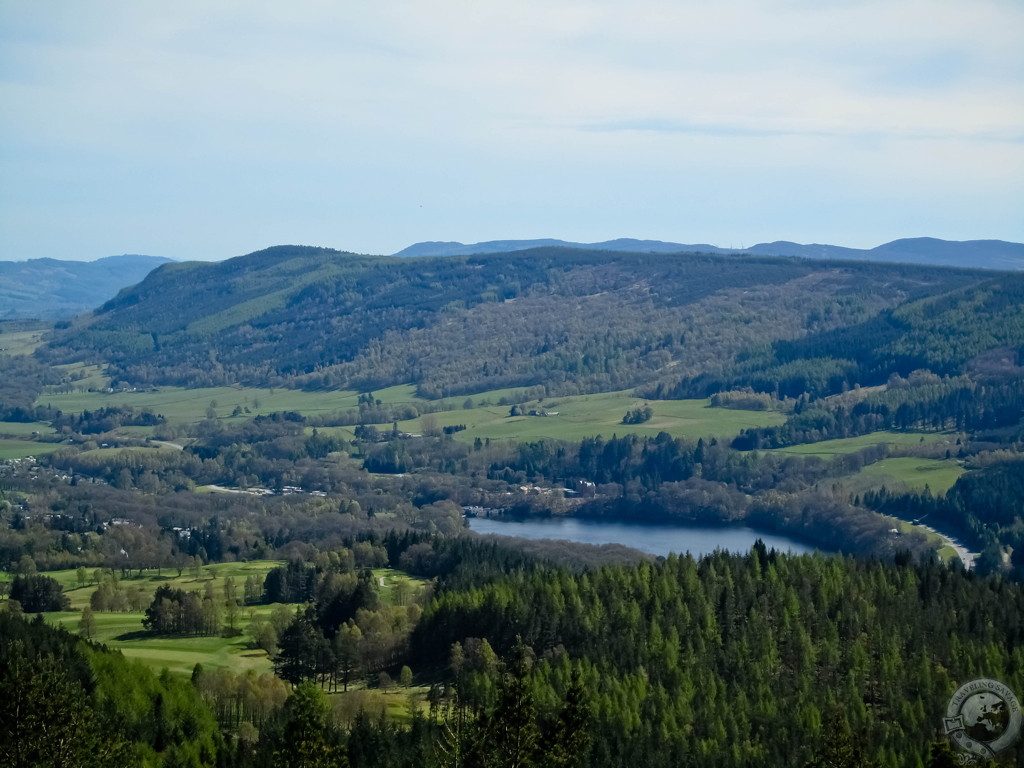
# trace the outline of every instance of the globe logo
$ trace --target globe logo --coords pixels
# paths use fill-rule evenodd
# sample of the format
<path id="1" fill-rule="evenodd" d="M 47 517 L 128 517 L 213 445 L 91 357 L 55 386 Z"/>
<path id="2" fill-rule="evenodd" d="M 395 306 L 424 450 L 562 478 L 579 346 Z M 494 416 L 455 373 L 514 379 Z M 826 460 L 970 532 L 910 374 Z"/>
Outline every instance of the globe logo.
<path id="1" fill-rule="evenodd" d="M 1012 690 L 1001 682 L 989 679 L 978 679 L 961 686 L 953 695 L 949 702 L 944 723 L 945 732 L 957 747 L 964 751 L 969 761 L 974 757 L 991 758 L 1014 743 L 1021 729 L 1022 719 L 1020 704 Z"/>

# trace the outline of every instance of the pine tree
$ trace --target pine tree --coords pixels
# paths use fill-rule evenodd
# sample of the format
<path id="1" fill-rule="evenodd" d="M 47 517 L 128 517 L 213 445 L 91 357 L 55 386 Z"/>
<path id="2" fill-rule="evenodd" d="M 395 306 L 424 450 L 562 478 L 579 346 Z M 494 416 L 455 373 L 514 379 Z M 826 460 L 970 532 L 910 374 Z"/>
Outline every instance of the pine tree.
<path id="1" fill-rule="evenodd" d="M 274 752 L 274 765 L 280 768 L 344 768 L 347 764 L 345 752 L 337 747 L 337 736 L 329 718 L 330 708 L 325 696 L 314 684 L 307 682 L 299 685 L 284 705 L 284 724 L 278 745 Z"/>

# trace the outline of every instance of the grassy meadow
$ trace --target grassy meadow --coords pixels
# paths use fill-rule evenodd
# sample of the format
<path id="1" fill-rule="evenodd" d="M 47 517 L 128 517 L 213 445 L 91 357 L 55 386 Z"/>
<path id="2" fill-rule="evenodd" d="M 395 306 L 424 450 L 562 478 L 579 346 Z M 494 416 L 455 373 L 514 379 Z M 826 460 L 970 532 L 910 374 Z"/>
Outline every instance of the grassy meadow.
<path id="1" fill-rule="evenodd" d="M 274 605 L 243 606 L 239 612 L 239 627 L 243 634 L 233 637 L 149 637 L 144 634 L 142 624 L 143 612 L 95 612 L 96 628 L 95 640 L 121 651 L 126 657 L 138 660 L 156 670 L 166 668 L 175 673 L 190 674 L 196 663 L 212 667 L 225 667 L 237 672 L 248 670 L 266 671 L 270 670 L 270 660 L 262 650 L 250 648 L 252 639 L 246 630 L 252 616 L 270 614 Z M 150 571 L 120 581 L 127 587 L 143 584 L 151 594 L 161 585 L 192 591 L 203 591 L 208 582 L 213 582 L 215 590 L 222 591 L 225 577 L 233 577 L 240 592 L 247 576 L 254 573 L 262 579 L 268 571 L 280 564 L 276 561 L 253 561 L 242 563 L 226 563 L 204 566 L 197 577 L 186 569 L 179 578 L 175 569 L 163 569 L 160 574 Z M 61 583 L 71 602 L 72 611 L 43 614 L 48 621 L 76 632 L 80 622 L 82 608 L 89 604 L 89 599 L 97 587 L 92 577 L 93 569 L 87 569 L 88 579 L 84 586 L 78 585 L 76 568 L 44 573 Z"/>
<path id="2" fill-rule="evenodd" d="M 183 637 L 148 636 L 142 628 L 143 612 L 95 612 L 96 641 L 121 651 L 126 657 L 138 660 L 155 670 L 166 668 L 175 673 L 190 674 L 197 662 L 206 667 L 229 668 L 237 673 L 251 669 L 258 672 L 270 671 L 270 660 L 264 651 L 252 647 L 252 638 L 247 629 L 253 617 L 268 617 L 276 605 L 257 605 L 240 607 L 238 627 L 243 633 L 234 637 L 211 636 Z M 261 579 L 281 561 L 264 560 L 210 565 L 203 567 L 198 575 L 186 570 L 178 577 L 176 569 L 163 569 L 161 573 L 150 571 L 120 581 L 127 587 L 143 585 L 151 595 L 161 584 L 189 591 L 203 591 L 210 581 L 219 595 L 223 591 L 224 578 L 233 577 L 240 594 L 247 576 L 254 574 Z M 81 618 L 81 610 L 87 605 L 97 585 L 93 579 L 93 569 L 89 568 L 85 585 L 78 584 L 77 568 L 44 573 L 60 582 L 71 602 L 71 611 L 43 614 L 47 621 L 77 633 Z M 394 603 L 396 586 L 406 581 L 417 593 L 427 582 L 393 569 L 374 569 L 383 601 Z M 398 704 L 399 698 L 387 695 L 386 702 Z"/>
<path id="3" fill-rule="evenodd" d="M 938 433 L 878 431 L 864 435 L 790 446 L 768 450 L 772 452 L 800 456 L 816 456 L 827 459 L 839 455 L 844 455 L 881 444 L 893 447 L 928 445 L 947 442 L 951 445 L 955 442 L 955 435 Z"/>
<path id="4" fill-rule="evenodd" d="M 653 436 L 663 431 L 678 437 L 731 437 L 745 427 L 777 425 L 783 422 L 784 415 L 774 412 L 748 411 L 710 407 L 707 399 L 646 401 L 635 397 L 628 391 L 551 398 L 527 402 L 519 406 L 526 412 L 532 409 L 547 411 L 548 416 L 509 416 L 510 406 L 488 406 L 440 412 L 399 423 L 399 429 L 419 434 L 432 423 L 438 426 L 465 425 L 466 429 L 454 434 L 455 439 L 472 442 L 476 438 L 519 440 L 556 439 L 575 440 L 598 435 L 606 437 L 630 433 Z M 643 424 L 626 425 L 621 423 L 626 411 L 646 403 L 652 407 L 654 416 Z M 479 398 L 494 401 L 493 392 Z"/>
<path id="5" fill-rule="evenodd" d="M 926 486 L 935 494 L 945 494 L 965 471 L 959 463 L 952 459 L 933 459 L 910 457 L 897 457 L 885 459 L 865 467 L 858 473 L 857 478 L 862 481 L 867 480 L 870 486 L 877 488 L 884 485 L 891 490 L 902 488 L 914 491 L 923 491 Z"/>
<path id="6" fill-rule="evenodd" d="M 50 453 L 62 447 L 60 444 L 39 442 L 28 439 L 6 438 L 0 437 L 0 460 L 9 459 L 18 459 Z"/>
<path id="7" fill-rule="evenodd" d="M 8 355 L 13 356 L 31 354 L 42 342 L 47 329 L 0 331 L 0 355 Z"/>
<path id="8" fill-rule="evenodd" d="M 354 391 L 322 391 L 314 392 L 277 388 L 229 387 L 195 388 L 162 387 L 154 390 L 109 393 L 101 391 L 42 394 L 37 401 L 36 405 L 48 405 L 68 413 L 76 413 L 111 406 L 125 406 L 149 410 L 162 415 L 173 424 L 188 424 L 204 420 L 212 403 L 217 418 L 230 420 L 234 408 L 249 409 L 249 413 L 236 418 L 240 421 L 257 415 L 283 411 L 297 411 L 309 417 L 358 407 L 358 393 Z M 393 404 L 414 401 L 416 397 L 413 386 L 403 385 L 374 392 L 375 397 L 385 403 Z"/>
<path id="9" fill-rule="evenodd" d="M 17 459 L 49 453 L 63 446 L 59 444 L 42 442 L 38 442 L 34 439 L 39 436 L 54 435 L 54 430 L 49 424 L 41 422 L 24 423 L 0 421 L 0 460 L 9 459 Z"/>
<path id="10" fill-rule="evenodd" d="M 472 441 L 475 437 L 517 440 L 554 439 L 577 440 L 588 436 L 633 433 L 652 436 L 664 430 L 677 437 L 730 437 L 747 427 L 780 425 L 785 417 L 780 413 L 711 408 L 707 400 L 644 401 L 625 391 L 534 400 L 521 405 L 525 410 L 542 409 L 552 414 L 546 417 L 528 416 L 509 417 L 510 406 L 493 405 L 500 399 L 522 390 L 504 389 L 444 400 L 445 410 L 399 423 L 400 430 L 421 434 L 429 422 L 441 426 L 465 424 L 467 429 L 456 434 L 457 439 Z M 149 409 L 166 417 L 173 424 L 188 424 L 204 420 L 211 405 L 219 419 L 241 421 L 254 415 L 291 410 L 313 417 L 358 407 L 357 391 L 308 392 L 295 390 L 228 387 L 190 389 L 168 387 L 152 391 L 126 392 L 75 392 L 63 394 L 44 394 L 37 402 L 72 414 L 108 406 L 126 406 Z M 385 404 L 421 402 L 411 384 L 374 391 L 374 397 Z M 627 410 L 647 402 L 654 408 L 653 419 L 637 426 L 620 423 Z M 140 438 L 152 432 L 150 428 L 127 428 L 118 431 Z M 351 428 L 332 428 L 334 433 L 351 440 Z M 231 417 L 236 407 L 250 412 L 237 417 Z M 467 400 L 473 401 L 474 408 L 462 407 Z"/>
<path id="11" fill-rule="evenodd" d="M 54 434 L 54 430 L 47 422 L 12 422 L 0 421 L 0 437 L 14 438 L 21 437 L 32 437 L 37 433 L 40 435 L 47 435 Z"/>

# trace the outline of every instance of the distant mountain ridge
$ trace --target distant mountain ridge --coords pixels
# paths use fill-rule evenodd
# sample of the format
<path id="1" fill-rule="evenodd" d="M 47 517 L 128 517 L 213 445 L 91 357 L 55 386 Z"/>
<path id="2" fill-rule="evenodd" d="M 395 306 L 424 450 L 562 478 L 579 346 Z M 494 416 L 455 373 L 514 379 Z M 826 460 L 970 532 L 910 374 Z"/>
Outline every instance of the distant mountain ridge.
<path id="1" fill-rule="evenodd" d="M 803 244 L 787 241 L 765 242 L 743 249 L 723 248 L 708 244 L 691 244 L 624 238 L 595 243 L 583 243 L 553 239 L 515 240 L 499 240 L 468 244 L 457 242 L 423 242 L 414 244 L 393 255 L 401 257 L 458 256 L 512 252 L 541 247 L 558 247 L 617 252 L 666 253 L 693 252 L 717 254 L 747 254 L 763 256 L 791 256 L 803 258 L 857 260 L 891 263 L 904 263 L 1006 270 L 1024 270 L 1024 244 L 997 240 L 948 241 L 935 238 L 923 237 L 899 239 L 870 249 L 859 249 L 827 244 Z"/>
<path id="2" fill-rule="evenodd" d="M 173 261 L 169 258 L 141 255 L 126 254 L 102 258 L 91 262 L 70 261 L 47 258 L 16 262 L 0 262 L 0 319 L 14 319 L 33 318 L 52 320 L 64 319 L 92 309 L 111 299 L 122 289 L 139 282 L 158 266 Z"/>
<path id="3" fill-rule="evenodd" d="M 295 245 L 279 246 L 218 262 L 181 262 L 165 265 L 57 333 L 36 355 L 53 363 L 104 362 L 114 382 L 123 385 L 225 386 L 234 383 L 367 392 L 399 384 L 413 384 L 422 396 L 437 399 L 506 388 L 542 386 L 558 394 L 619 390 L 634 387 L 698 397 L 750 385 L 761 391 L 839 391 L 842 385 L 874 385 L 894 371 L 904 375 L 925 367 L 938 373 L 959 373 L 980 354 L 1024 348 L 1019 315 L 1024 275 L 927 266 L 748 255 L 634 253 L 550 247 L 495 254 L 414 259 L 364 255 Z M 930 326 L 919 318 L 942 309 L 950 319 Z M 771 355 L 772 375 L 764 379 L 751 366 L 764 366 L 765 353 Z M 896 363 L 871 367 L 879 356 Z M 797 360 L 794 344 L 806 338 Z M 932 348 L 946 356 L 933 360 Z"/>

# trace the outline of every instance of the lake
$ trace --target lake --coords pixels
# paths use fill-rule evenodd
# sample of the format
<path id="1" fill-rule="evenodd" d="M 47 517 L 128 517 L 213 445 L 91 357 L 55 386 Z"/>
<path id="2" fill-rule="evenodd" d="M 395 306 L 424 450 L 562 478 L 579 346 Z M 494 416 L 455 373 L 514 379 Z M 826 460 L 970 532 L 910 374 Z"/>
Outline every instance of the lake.
<path id="1" fill-rule="evenodd" d="M 519 520 L 472 517 L 467 519 L 470 529 L 481 534 L 495 534 L 532 539 L 547 539 L 566 540 L 594 545 L 619 544 L 658 556 L 688 552 L 696 558 L 719 549 L 740 553 L 747 553 L 758 538 L 762 539 L 767 547 L 799 554 L 811 552 L 814 548 L 779 535 L 760 532 L 745 526 L 714 527 L 603 521 L 574 518 L 542 518 Z"/>

